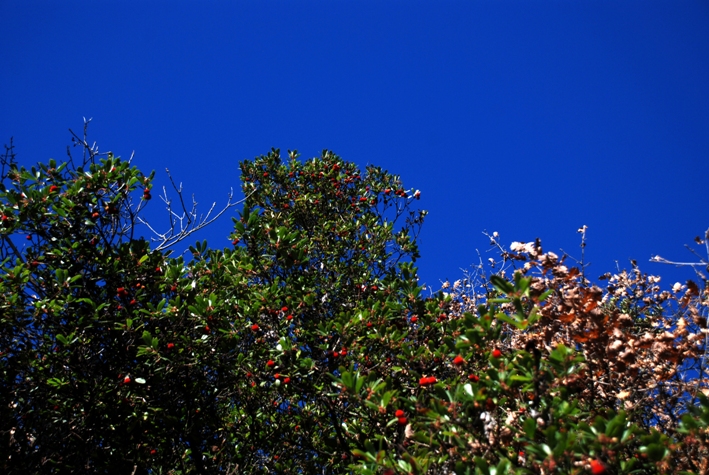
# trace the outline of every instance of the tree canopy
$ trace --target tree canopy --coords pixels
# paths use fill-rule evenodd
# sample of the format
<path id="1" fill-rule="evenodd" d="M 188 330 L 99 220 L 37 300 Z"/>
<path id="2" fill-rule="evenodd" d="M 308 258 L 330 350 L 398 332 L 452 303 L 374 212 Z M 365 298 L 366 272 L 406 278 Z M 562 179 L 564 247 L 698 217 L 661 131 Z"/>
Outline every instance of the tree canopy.
<path id="1" fill-rule="evenodd" d="M 414 209 L 421 193 L 404 186 L 399 177 L 372 165 L 363 170 L 329 151 L 308 161 L 276 150 L 240 165 L 244 201 L 235 216 L 231 247 L 218 249 L 197 241 L 186 255 L 174 257 L 167 247 L 192 235 L 189 227 L 151 241 L 140 233 L 141 211 L 151 202 L 154 173 L 145 175 L 130 162 L 80 143 L 84 158 L 20 168 L 10 148 L 3 158 L 0 194 L 0 404 L 0 458 L 4 473 L 416 473 L 707 473 L 709 410 L 704 364 L 709 296 L 705 280 L 669 290 L 637 268 L 605 276 L 605 289 L 585 278 L 583 268 L 568 266 L 565 257 L 543 251 L 540 241 L 503 247 L 495 234 L 489 237 L 500 252 L 494 267 L 482 267 L 434 294 L 420 287 L 414 263 L 420 254 L 415 240 L 427 212 Z"/>

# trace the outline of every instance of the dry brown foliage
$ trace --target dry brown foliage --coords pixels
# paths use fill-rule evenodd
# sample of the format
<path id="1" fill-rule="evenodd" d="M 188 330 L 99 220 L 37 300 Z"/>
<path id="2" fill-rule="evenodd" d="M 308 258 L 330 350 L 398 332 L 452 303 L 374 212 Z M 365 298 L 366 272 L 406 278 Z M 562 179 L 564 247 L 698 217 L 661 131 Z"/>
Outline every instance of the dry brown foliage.
<path id="1" fill-rule="evenodd" d="M 494 296 L 489 277 L 490 270 L 507 279 L 517 272 L 532 278 L 529 294 L 522 300 L 530 311 L 535 305 L 541 318 L 523 332 L 505 323 L 504 351 L 533 348 L 546 354 L 560 343 L 583 352 L 586 367 L 563 384 L 577 389 L 576 398 L 592 411 L 610 408 L 627 411 L 630 419 L 649 430 L 655 429 L 675 440 L 681 440 L 683 436 L 678 431 L 682 415 L 690 405 L 696 404 L 699 390 L 709 396 L 706 373 L 707 317 L 709 306 L 709 289 L 705 278 L 700 285 L 690 280 L 683 285 L 678 283 L 668 290 L 660 288 L 660 277 L 643 273 L 634 261 L 631 269 L 602 275 L 599 279 L 606 287 L 590 283 L 578 266 L 567 266 L 568 256 L 543 251 L 540 240 L 528 243 L 513 242 L 507 250 L 499 244 L 499 235 L 489 235 L 492 244 L 498 248 L 501 259 L 489 261 L 488 265 L 481 264 L 463 279 L 443 286 L 453 300 L 451 314 L 461 315 L 465 312 L 475 312 L 476 307 Z M 674 461 L 676 471 L 689 457 L 697 464 L 708 454 L 706 444 L 697 441 L 696 447 Z M 515 313 L 510 302 L 502 311 Z M 541 303 L 536 302 L 546 291 L 549 296 Z"/>

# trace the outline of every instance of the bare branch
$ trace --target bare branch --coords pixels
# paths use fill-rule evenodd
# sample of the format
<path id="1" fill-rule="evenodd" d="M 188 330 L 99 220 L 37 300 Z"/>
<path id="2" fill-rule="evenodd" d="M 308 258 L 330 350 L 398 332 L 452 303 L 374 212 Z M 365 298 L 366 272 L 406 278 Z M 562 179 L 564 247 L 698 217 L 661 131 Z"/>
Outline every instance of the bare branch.
<path id="1" fill-rule="evenodd" d="M 5 144 L 4 146 L 5 150 L 4 154 L 0 158 L 0 181 L 4 180 L 7 176 L 9 170 L 16 166 L 15 159 L 16 155 L 14 149 L 13 137 L 10 137 L 9 145 Z"/>
<path id="2" fill-rule="evenodd" d="M 690 252 L 699 258 L 699 262 L 684 262 L 670 261 L 658 255 L 650 257 L 650 262 L 674 265 L 678 267 L 707 267 L 709 271 L 709 228 L 705 233 L 705 239 L 703 240 L 697 237 L 695 241 L 699 244 L 705 244 L 707 252 L 707 259 L 705 259 L 690 247 L 686 245 L 685 246 Z"/>
<path id="3" fill-rule="evenodd" d="M 587 225 L 584 225 L 576 231 L 582 235 L 581 243 L 580 248 L 581 246 L 581 260 L 580 264 L 582 278 L 584 283 L 586 282 L 585 273 L 585 269 L 586 265 L 585 261 L 585 257 L 586 237 Z"/>
<path id="4" fill-rule="evenodd" d="M 705 261 L 695 262 L 683 262 L 671 261 L 664 258 L 658 255 L 650 258 L 649 261 L 655 263 L 660 263 L 665 264 L 674 265 L 678 267 L 688 266 L 695 267 L 700 267 L 709 265 L 709 263 Z"/>
<path id="5" fill-rule="evenodd" d="M 188 223 L 188 227 L 191 223 L 191 217 L 194 215 L 191 213 L 187 213 L 182 193 L 182 182 L 178 188 L 173 179 L 168 169 L 166 167 L 166 172 L 170 180 L 173 187 L 178 194 L 183 211 L 183 215 L 187 217 Z M 193 195 L 193 205 L 192 212 L 196 211 L 196 203 Z"/>
<path id="6" fill-rule="evenodd" d="M 82 161 L 82 167 L 87 165 L 89 163 L 94 163 L 96 157 L 100 154 L 98 146 L 95 141 L 92 145 L 88 143 L 88 127 L 92 119 L 88 119 L 84 118 L 83 134 L 80 136 L 71 129 L 68 130 L 71 133 L 74 146 L 81 145 L 83 154 Z M 67 153 L 73 169 L 76 168 L 69 148 L 67 148 Z"/>
<path id="7" fill-rule="evenodd" d="M 147 221 L 138 216 L 137 221 L 147 226 L 150 231 L 156 236 L 150 239 L 158 243 L 155 250 L 161 251 L 174 245 L 217 220 L 230 208 L 242 203 L 257 190 L 254 190 L 241 200 L 233 202 L 233 188 L 228 195 L 227 203 L 216 214 L 212 216 L 217 202 L 213 202 L 206 215 L 198 215 L 197 206 L 198 204 L 193 195 L 191 207 L 189 211 L 184 201 L 182 183 L 178 187 L 168 169 L 166 169 L 170 181 L 180 201 L 181 213 L 175 212 L 171 201 L 164 186 L 161 198 L 165 204 L 169 218 L 169 229 L 164 232 L 159 232 Z"/>

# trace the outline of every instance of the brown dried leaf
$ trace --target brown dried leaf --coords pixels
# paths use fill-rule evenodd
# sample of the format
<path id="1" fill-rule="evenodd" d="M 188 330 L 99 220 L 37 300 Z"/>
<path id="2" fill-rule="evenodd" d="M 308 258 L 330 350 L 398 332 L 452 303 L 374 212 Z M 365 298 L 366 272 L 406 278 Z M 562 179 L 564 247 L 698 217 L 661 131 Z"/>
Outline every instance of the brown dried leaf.
<path id="1" fill-rule="evenodd" d="M 628 326 L 633 324 L 633 318 L 629 315 L 625 313 L 621 313 L 618 317 L 618 322 L 620 323 L 624 326 Z"/>
<path id="2" fill-rule="evenodd" d="M 619 354 L 619 358 L 622 360 L 628 360 L 632 359 L 635 355 L 635 351 L 631 348 L 627 348 L 625 351 Z"/>
<path id="3" fill-rule="evenodd" d="M 623 345 L 623 341 L 619 340 L 615 340 L 608 346 L 608 350 L 612 352 L 616 352 L 620 350 L 620 349 Z"/>
<path id="4" fill-rule="evenodd" d="M 559 315 L 558 319 L 563 323 L 569 323 L 573 322 L 576 318 L 576 316 L 572 311 L 571 313 L 567 313 Z"/>
<path id="5" fill-rule="evenodd" d="M 670 342 L 674 341 L 676 337 L 673 333 L 666 331 L 663 334 L 658 336 L 657 338 L 659 341 L 666 342 Z"/>
<path id="6" fill-rule="evenodd" d="M 579 343 L 584 343 L 588 342 L 590 338 L 588 337 L 584 334 L 576 334 L 572 335 L 572 337 L 573 340 Z"/>
<path id="7" fill-rule="evenodd" d="M 689 296 L 698 296 L 699 294 L 699 289 L 696 283 L 695 284 L 692 280 L 688 280 L 686 286 L 687 284 L 687 290 L 686 295 Z"/>

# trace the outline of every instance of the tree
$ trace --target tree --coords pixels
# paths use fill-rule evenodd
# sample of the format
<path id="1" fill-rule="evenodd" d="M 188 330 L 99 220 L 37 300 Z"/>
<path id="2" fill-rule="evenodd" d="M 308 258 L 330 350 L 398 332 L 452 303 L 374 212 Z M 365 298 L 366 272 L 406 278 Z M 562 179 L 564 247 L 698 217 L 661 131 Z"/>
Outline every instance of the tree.
<path id="1" fill-rule="evenodd" d="M 190 247 L 190 260 L 171 256 L 165 247 L 189 236 L 199 225 L 177 226 L 151 243 L 136 233 L 141 211 L 150 201 L 153 176 L 110 154 L 102 154 L 77 137 L 85 153 L 80 165 L 51 161 L 28 170 L 17 166 L 11 147 L 2 161 L 0 306 L 1 402 L 8 410 L 0 414 L 0 455 L 5 473 L 400 473 L 492 473 L 490 467 L 517 473 L 629 473 L 633 471 L 705 470 L 709 416 L 703 373 L 691 382 L 681 379 L 704 354 L 700 328 L 707 303 L 706 286 L 688 285 L 684 295 L 658 292 L 654 280 L 635 271 L 610 277 L 611 286 L 602 291 L 552 253 L 543 253 L 539 243 L 516 244 L 501 254 L 505 271 L 488 276 L 481 270 L 467 283 L 427 296 L 418 284 L 414 262 L 419 255 L 415 240 L 426 212 L 411 209 L 421 193 L 404 188 L 400 178 L 372 165 L 363 171 L 329 151 L 303 162 L 294 151 L 282 158 L 278 149 L 240 165 L 244 204 L 234 221 L 231 248 L 215 250 L 202 241 Z"/>

